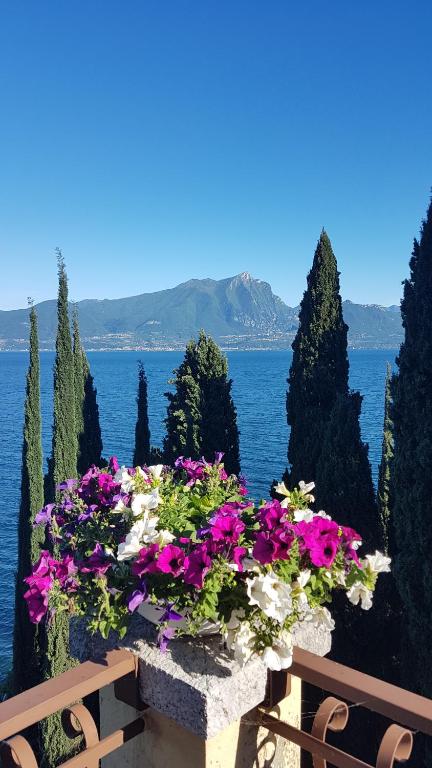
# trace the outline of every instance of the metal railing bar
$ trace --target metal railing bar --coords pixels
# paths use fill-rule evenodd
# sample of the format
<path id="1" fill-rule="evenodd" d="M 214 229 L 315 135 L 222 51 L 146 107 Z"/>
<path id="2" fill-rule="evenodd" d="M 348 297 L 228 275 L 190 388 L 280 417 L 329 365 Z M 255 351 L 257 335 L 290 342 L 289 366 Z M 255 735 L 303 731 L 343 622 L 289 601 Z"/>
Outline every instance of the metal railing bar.
<path id="1" fill-rule="evenodd" d="M 294 675 L 309 683 L 341 697 L 360 704 L 366 708 L 383 715 L 391 720 L 415 730 L 419 730 L 428 735 L 432 735 L 432 701 L 423 697 L 390 684 L 325 658 L 319 657 L 307 651 L 295 647 L 293 664 L 289 671 Z"/>
<path id="2" fill-rule="evenodd" d="M 109 652 L 100 660 L 87 661 L 55 678 L 46 681 L 12 698 L 0 703 L 0 741 L 4 740 L 78 700 L 135 670 L 136 666 L 136 657 L 128 650 L 114 650 Z"/>
<path id="3" fill-rule="evenodd" d="M 339 749 L 316 738 L 310 734 L 281 721 L 270 715 L 262 713 L 262 723 L 264 727 L 273 732 L 294 743 L 303 749 L 310 753 L 320 757 L 328 761 L 337 768 L 374 768 L 370 764 L 346 753 Z"/>
<path id="4" fill-rule="evenodd" d="M 114 751 L 130 740 L 144 731 L 145 726 L 144 717 L 140 716 L 135 720 L 114 732 L 100 741 L 92 747 L 88 748 L 60 765 L 59 768 L 86 768 L 89 764 L 102 758 Z"/>

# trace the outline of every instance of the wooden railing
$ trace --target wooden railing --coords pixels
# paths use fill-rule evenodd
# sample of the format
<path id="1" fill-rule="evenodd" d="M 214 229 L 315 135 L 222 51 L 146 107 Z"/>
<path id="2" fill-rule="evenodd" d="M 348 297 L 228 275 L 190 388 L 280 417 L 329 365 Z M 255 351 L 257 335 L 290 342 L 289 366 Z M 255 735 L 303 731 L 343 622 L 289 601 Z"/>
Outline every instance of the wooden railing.
<path id="1" fill-rule="evenodd" d="M 76 702 L 113 682 L 117 698 L 140 710 L 144 710 L 146 706 L 139 701 L 136 658 L 131 652 L 124 650 L 112 650 L 99 660 L 87 661 L 55 678 L 47 681 L 0 704 L 0 751 L 2 767 L 37 768 L 37 760 L 30 743 L 19 733 L 50 715 L 62 710 L 62 721 L 65 732 L 71 738 L 82 735 L 85 746 L 84 750 L 63 763 L 63 768 L 97 768 L 100 759 L 112 752 L 144 730 L 144 718 L 140 717 L 101 740 L 94 720 L 89 710 L 81 703 Z"/>
<path id="2" fill-rule="evenodd" d="M 290 672 L 304 681 L 394 721 L 387 729 L 382 739 L 374 766 L 327 743 L 326 738 L 328 731 L 341 732 L 348 725 L 349 707 L 346 702 L 331 696 L 323 701 L 314 717 L 311 733 L 296 728 L 279 720 L 265 710 L 261 709 L 261 723 L 270 731 L 296 744 L 312 755 L 314 768 L 326 768 L 328 762 L 337 768 L 393 768 L 396 762 L 408 760 L 412 752 L 414 730 L 432 736 L 432 701 L 327 659 L 297 648 L 294 652 L 294 660 Z M 281 685 L 279 680 L 279 686 L 289 688 L 289 684 Z"/>
<path id="3" fill-rule="evenodd" d="M 408 760 L 412 751 L 414 730 L 432 736 L 432 701 L 303 650 L 295 649 L 293 665 L 288 673 L 273 673 L 268 698 L 260 709 L 258 722 L 270 731 L 298 745 L 313 756 L 314 768 L 326 768 L 328 762 L 337 768 L 393 768 L 396 762 Z M 100 759 L 109 754 L 144 730 L 144 704 L 139 700 L 136 657 L 127 650 L 115 650 L 107 653 L 103 659 L 88 661 L 54 679 L 45 682 L 0 704 L 0 734 L 2 767 L 37 768 L 37 760 L 30 744 L 20 733 L 49 715 L 61 710 L 64 729 L 71 738 L 79 735 L 83 736 L 84 750 L 63 763 L 63 768 L 97 768 Z M 358 704 L 393 721 L 384 734 L 374 766 L 327 743 L 326 739 L 329 731 L 343 731 L 348 721 L 349 707 L 345 700 Z M 310 733 L 283 722 L 269 712 L 269 708 L 282 699 L 289 691 L 291 674 L 332 694 L 324 700 L 315 715 Z M 98 690 L 113 682 L 116 698 L 143 713 L 126 726 L 101 739 L 90 711 L 79 700 Z"/>

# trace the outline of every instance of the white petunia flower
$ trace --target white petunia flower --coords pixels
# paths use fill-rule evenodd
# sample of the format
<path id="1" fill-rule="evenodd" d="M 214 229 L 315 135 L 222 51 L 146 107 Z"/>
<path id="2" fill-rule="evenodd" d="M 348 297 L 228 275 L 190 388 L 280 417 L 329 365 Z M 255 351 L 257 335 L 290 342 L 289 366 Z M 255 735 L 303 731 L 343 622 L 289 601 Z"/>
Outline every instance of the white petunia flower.
<path id="1" fill-rule="evenodd" d="M 289 506 L 290 500 L 290 492 L 287 488 L 284 482 L 282 481 L 275 486 L 275 492 L 285 497 L 282 501 L 281 503 L 281 507 L 286 508 Z"/>
<path id="2" fill-rule="evenodd" d="M 234 658 L 243 666 L 251 657 L 254 653 L 254 643 L 256 635 L 251 628 L 249 622 L 243 620 L 239 626 L 233 637 L 230 648 L 234 654 Z"/>
<path id="3" fill-rule="evenodd" d="M 119 483 L 121 483 L 121 490 L 126 493 L 131 493 L 134 488 L 134 477 L 129 474 L 125 466 L 123 466 L 114 474 L 114 480 Z"/>
<path id="4" fill-rule="evenodd" d="M 300 493 L 307 501 L 314 502 L 315 498 L 310 492 L 315 488 L 315 483 L 311 482 L 306 484 L 302 479 L 298 484 L 299 486 Z"/>
<path id="5" fill-rule="evenodd" d="M 300 571 L 297 581 L 298 585 L 303 589 L 309 581 L 311 576 L 311 571 L 308 569 L 304 569 Z"/>
<path id="6" fill-rule="evenodd" d="M 161 474 L 164 466 L 163 464 L 159 464 L 157 465 L 153 465 L 148 467 L 148 472 L 152 475 L 153 479 L 157 480 L 160 479 Z"/>
<path id="7" fill-rule="evenodd" d="M 363 584 L 359 581 L 356 581 L 350 589 L 346 593 L 348 598 L 353 605 L 358 605 L 360 601 L 362 609 L 369 610 L 372 606 L 372 597 L 373 593 Z"/>
<path id="8" fill-rule="evenodd" d="M 134 495 L 131 504 L 131 508 L 134 516 L 136 517 L 142 514 L 143 512 L 156 509 L 159 505 L 161 501 L 158 488 L 154 488 L 150 493 L 144 494 L 141 493 Z"/>
<path id="9" fill-rule="evenodd" d="M 243 608 L 232 610 L 230 618 L 226 625 L 225 638 L 228 648 L 231 649 L 235 638 L 235 634 L 239 629 L 241 622 L 245 615 L 245 612 Z"/>
<path id="10" fill-rule="evenodd" d="M 116 513 L 123 514 L 130 512 L 130 508 L 125 505 L 123 501 L 123 500 L 120 499 L 112 511 Z"/>
<path id="11" fill-rule="evenodd" d="M 308 509 L 296 509 L 293 514 L 295 522 L 300 522 L 305 521 L 303 522 L 309 523 L 313 520 L 314 514 L 312 510 Z"/>
<path id="12" fill-rule="evenodd" d="M 329 631 L 333 631 L 335 627 L 335 623 L 331 615 L 330 611 L 326 608 L 322 606 L 318 606 L 311 610 L 311 611 L 307 618 L 314 625 L 317 627 L 323 627 Z"/>
<path id="13" fill-rule="evenodd" d="M 366 555 L 362 562 L 364 566 L 369 568 L 373 573 L 390 572 L 390 568 L 391 558 L 384 555 L 377 550 L 374 555 Z"/>
<path id="14" fill-rule="evenodd" d="M 284 630 L 279 637 L 273 641 L 273 645 L 265 648 L 262 654 L 262 659 L 267 668 L 271 670 L 278 671 L 289 668 L 291 666 L 293 658 L 293 647 L 291 634 Z"/>
<path id="15" fill-rule="evenodd" d="M 315 514 L 314 513 L 314 517 L 320 517 L 327 520 L 331 520 L 332 519 L 331 516 L 326 513 L 322 509 Z"/>
<path id="16" fill-rule="evenodd" d="M 252 579 L 246 579 L 248 597 L 250 605 L 256 605 L 270 618 L 272 618 L 282 623 L 287 616 L 292 612 L 292 590 L 290 585 L 277 579 L 271 572 L 264 575 L 259 575 Z"/>
<path id="17" fill-rule="evenodd" d="M 157 530 L 157 525 L 159 518 L 154 516 L 149 516 L 147 512 L 142 519 L 136 521 L 127 535 L 125 541 L 119 544 L 118 549 L 117 558 L 119 561 L 131 559 L 136 556 L 144 545 L 152 543 L 156 540 L 159 534 Z"/>
<path id="18" fill-rule="evenodd" d="M 175 537 L 170 531 L 166 530 L 162 530 L 157 533 L 157 535 L 154 540 L 161 548 L 173 542 Z"/>

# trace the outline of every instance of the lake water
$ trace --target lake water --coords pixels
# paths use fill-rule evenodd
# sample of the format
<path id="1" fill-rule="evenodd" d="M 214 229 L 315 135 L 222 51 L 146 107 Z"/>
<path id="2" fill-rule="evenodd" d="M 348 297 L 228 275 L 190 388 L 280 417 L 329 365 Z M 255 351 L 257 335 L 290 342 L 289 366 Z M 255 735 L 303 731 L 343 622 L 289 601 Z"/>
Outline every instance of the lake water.
<path id="1" fill-rule="evenodd" d="M 286 380 L 291 358 L 291 351 L 263 352 L 228 352 L 230 375 L 233 380 L 233 394 L 238 413 L 242 470 L 248 481 L 248 487 L 254 497 L 266 496 L 272 479 L 281 477 L 285 467 L 288 434 L 285 409 Z M 143 359 L 148 379 L 150 425 L 153 445 L 160 446 L 163 438 L 167 383 L 183 355 L 177 352 L 141 353 L 135 352 L 95 352 L 88 355 L 97 388 L 105 456 L 116 455 L 121 463 L 130 463 L 132 458 L 136 410 L 137 360 Z M 28 356 L 21 353 L 1 353 L 0 358 L 0 440 L 2 451 L 0 466 L 0 601 L 2 618 L 0 624 L 0 677 L 8 669 L 11 654 L 17 515 L 19 503 L 23 407 Z M 350 385 L 364 395 L 361 423 L 363 437 L 370 445 L 370 457 L 375 478 L 380 455 L 383 412 L 383 399 L 386 363 L 394 361 L 395 352 L 387 350 L 357 350 L 350 353 Z M 50 452 L 52 412 L 52 379 L 53 353 L 41 353 L 41 378 L 44 457 Z"/>

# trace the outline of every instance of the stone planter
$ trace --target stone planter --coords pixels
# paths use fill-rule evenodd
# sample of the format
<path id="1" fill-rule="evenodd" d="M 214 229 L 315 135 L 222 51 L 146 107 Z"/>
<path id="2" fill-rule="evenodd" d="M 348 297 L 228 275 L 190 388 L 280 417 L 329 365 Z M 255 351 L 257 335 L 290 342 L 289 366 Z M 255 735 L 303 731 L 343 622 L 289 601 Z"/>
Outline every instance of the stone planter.
<path id="1" fill-rule="evenodd" d="M 90 636 L 81 622 L 72 622 L 70 635 L 72 655 L 83 661 L 119 645 L 133 651 L 139 657 L 139 686 L 141 699 L 150 707 L 145 716 L 146 726 L 144 733 L 102 762 L 103 768 L 118 768 L 122 766 L 154 768 L 247 768 L 257 767 L 300 768 L 299 748 L 271 734 L 258 725 L 256 709 L 265 700 L 268 676 L 267 670 L 259 658 L 253 659 L 242 668 L 223 647 L 220 636 L 191 639 L 181 638 L 171 642 L 166 653 L 161 653 L 155 643 L 156 629 L 141 616 L 135 615 L 127 635 L 120 643 Z M 100 691 L 101 737 L 131 720 L 131 708 L 115 699 L 112 685 Z M 271 711 L 283 720 L 299 727 L 301 712 L 301 681 L 292 676 L 289 694 Z M 332 638 L 328 632 L 306 625 L 294 636 L 296 645 L 320 655 L 329 653 Z"/>

